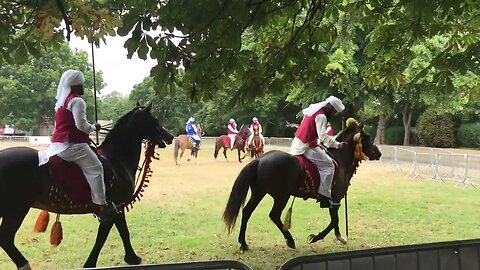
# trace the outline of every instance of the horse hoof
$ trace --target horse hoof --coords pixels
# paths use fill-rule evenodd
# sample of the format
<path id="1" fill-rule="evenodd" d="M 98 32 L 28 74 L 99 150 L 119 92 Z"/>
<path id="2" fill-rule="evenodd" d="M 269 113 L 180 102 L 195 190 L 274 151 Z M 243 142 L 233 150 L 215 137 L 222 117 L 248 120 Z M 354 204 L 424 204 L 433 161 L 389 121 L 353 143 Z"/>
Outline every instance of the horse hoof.
<path id="1" fill-rule="evenodd" d="M 132 265 L 138 265 L 142 263 L 142 259 L 138 256 L 134 254 L 134 255 L 129 257 L 129 256 L 126 255 L 124 258 L 124 260 L 127 264 Z"/>
<path id="2" fill-rule="evenodd" d="M 319 240 L 318 238 L 317 240 L 318 236 L 314 234 L 310 234 L 307 239 L 307 241 L 309 244 L 317 242 Z"/>
<path id="3" fill-rule="evenodd" d="M 339 236 L 336 236 L 337 240 L 341 242 L 343 244 L 347 244 L 348 241 L 347 238 L 341 236 L 341 235 L 337 235 Z"/>
<path id="4" fill-rule="evenodd" d="M 295 241 L 292 239 L 290 240 L 286 240 L 286 243 L 289 248 L 296 249 Z"/>
<path id="5" fill-rule="evenodd" d="M 240 250 L 242 253 L 248 251 L 249 249 L 248 245 L 246 243 L 245 245 L 241 245 Z"/>
<path id="6" fill-rule="evenodd" d="M 18 268 L 18 270 L 31 270 L 31 268 L 28 262 L 23 266 Z"/>

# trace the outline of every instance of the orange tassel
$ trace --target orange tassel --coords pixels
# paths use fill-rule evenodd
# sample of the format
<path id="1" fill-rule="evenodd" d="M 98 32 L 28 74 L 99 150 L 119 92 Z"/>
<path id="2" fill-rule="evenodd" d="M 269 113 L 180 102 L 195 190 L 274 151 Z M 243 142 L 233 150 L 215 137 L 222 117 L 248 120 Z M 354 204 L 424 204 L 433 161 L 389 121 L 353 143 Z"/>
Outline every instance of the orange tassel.
<path id="1" fill-rule="evenodd" d="M 44 210 L 42 211 L 41 211 L 36 221 L 33 231 L 36 233 L 45 232 L 49 222 L 49 212 Z"/>
<path id="2" fill-rule="evenodd" d="M 50 239 L 50 243 L 55 247 L 59 245 L 61 242 L 63 238 L 63 231 L 61 223 L 59 220 L 60 215 L 58 213 L 57 215 L 56 222 L 54 223 L 52 227 Z"/>

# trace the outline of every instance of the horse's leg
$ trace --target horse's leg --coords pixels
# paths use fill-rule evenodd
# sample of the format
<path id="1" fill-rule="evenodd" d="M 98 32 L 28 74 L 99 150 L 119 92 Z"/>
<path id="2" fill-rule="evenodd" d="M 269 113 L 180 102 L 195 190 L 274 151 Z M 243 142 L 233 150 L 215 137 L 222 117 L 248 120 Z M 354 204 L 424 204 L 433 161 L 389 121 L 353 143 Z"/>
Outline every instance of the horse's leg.
<path id="1" fill-rule="evenodd" d="M 277 227 L 282 233 L 285 239 L 288 247 L 295 249 L 295 242 L 291 234 L 288 230 L 285 230 L 283 224 L 281 220 L 281 214 L 287 203 L 289 198 L 289 195 L 285 196 L 282 196 L 274 197 L 274 204 L 271 211 L 269 215 L 270 219 L 274 222 Z"/>
<path id="2" fill-rule="evenodd" d="M 228 161 L 227 154 L 226 156 L 227 148 L 225 147 L 223 147 L 223 154 L 226 160 Z"/>
<path id="3" fill-rule="evenodd" d="M 96 266 L 99 254 L 106 240 L 113 225 L 113 220 L 112 222 L 104 223 L 100 223 L 99 226 L 96 239 L 95 244 L 88 258 L 83 267 L 86 268 L 92 268 Z"/>
<path id="4" fill-rule="evenodd" d="M 347 239 L 341 235 L 341 233 L 339 227 L 339 217 L 338 215 L 339 207 L 335 207 L 335 208 L 330 209 L 330 214 L 332 221 L 334 218 L 332 217 L 335 217 L 336 222 L 334 225 L 334 230 L 336 238 L 339 241 L 343 244 L 347 244 Z"/>
<path id="5" fill-rule="evenodd" d="M 3 249 L 16 265 L 18 269 L 26 270 L 30 269 L 30 265 L 26 259 L 16 247 L 14 241 L 15 235 L 22 223 L 25 217 L 29 210 L 28 207 L 17 211 L 13 214 L 7 214 L 2 217 L 2 222 L 0 228 L 0 245 Z"/>
<path id="6" fill-rule="evenodd" d="M 248 245 L 246 242 L 246 238 L 245 238 L 247 226 L 248 221 L 252 214 L 255 209 L 266 194 L 265 192 L 253 191 L 252 190 L 252 194 L 248 202 L 242 211 L 242 221 L 238 238 L 238 242 L 241 244 L 241 248 L 239 248 L 243 251 L 247 251 L 248 249 Z"/>
<path id="7" fill-rule="evenodd" d="M 122 239 L 123 245 L 124 245 L 125 253 L 124 261 L 130 265 L 136 265 L 141 264 L 142 260 L 139 256 L 136 255 L 135 251 L 134 251 L 130 241 L 130 236 L 124 213 L 120 213 L 116 219 L 115 224 Z"/>
<path id="8" fill-rule="evenodd" d="M 180 161 L 183 156 L 183 155 L 185 151 L 185 150 L 183 147 L 180 152 L 178 161 L 178 165 L 180 165 Z"/>
<path id="9" fill-rule="evenodd" d="M 339 207 L 337 206 L 329 209 L 329 212 L 331 220 L 328 226 L 321 232 L 317 235 L 311 234 L 308 238 L 308 242 L 311 243 L 318 242 L 316 241 L 322 240 L 329 234 L 331 230 L 335 229 L 335 233 L 337 237 L 337 239 L 343 243 L 346 243 L 346 240 L 341 236 L 338 223 L 339 223 L 339 219 L 338 215 Z"/>
<path id="10" fill-rule="evenodd" d="M 243 148 L 242 149 L 238 149 L 238 161 L 242 162 L 242 161 L 247 155 L 247 154 Z M 240 156 L 240 152 L 243 152 L 243 156 L 241 159 Z"/>

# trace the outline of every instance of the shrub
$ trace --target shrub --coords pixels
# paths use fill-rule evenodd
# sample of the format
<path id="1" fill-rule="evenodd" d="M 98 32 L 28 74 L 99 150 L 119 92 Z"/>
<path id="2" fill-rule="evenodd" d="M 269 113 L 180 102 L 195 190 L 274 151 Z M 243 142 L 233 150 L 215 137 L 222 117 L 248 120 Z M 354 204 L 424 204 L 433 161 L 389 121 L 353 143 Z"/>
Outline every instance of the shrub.
<path id="1" fill-rule="evenodd" d="M 428 108 L 419 118 L 416 126 L 417 132 L 418 137 L 421 144 L 425 146 L 436 147 L 455 147 L 456 143 L 456 136 L 455 123 L 451 115 L 438 113 Z"/>
<path id="2" fill-rule="evenodd" d="M 403 145 L 404 135 L 404 130 L 403 126 L 393 126 L 385 129 L 385 144 L 394 145 Z"/>
<path id="3" fill-rule="evenodd" d="M 461 124 L 461 125 L 458 130 L 457 137 L 459 145 L 459 146 L 464 147 L 469 147 L 480 148 L 480 123 L 464 123 L 466 124 Z"/>

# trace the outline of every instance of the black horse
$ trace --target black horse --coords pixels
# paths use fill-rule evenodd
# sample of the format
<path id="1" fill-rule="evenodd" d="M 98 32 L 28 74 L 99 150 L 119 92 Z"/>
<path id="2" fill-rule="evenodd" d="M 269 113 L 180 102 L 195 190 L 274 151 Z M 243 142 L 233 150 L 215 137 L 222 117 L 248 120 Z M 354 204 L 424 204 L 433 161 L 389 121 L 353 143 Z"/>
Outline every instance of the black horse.
<path id="1" fill-rule="evenodd" d="M 2 221 L 0 228 L 0 245 L 19 269 L 30 269 L 28 261 L 15 246 L 14 241 L 15 235 L 31 207 L 62 214 L 80 214 L 93 213 L 95 209 L 94 205 L 90 203 L 69 207 L 54 203 L 51 199 L 49 194 L 52 186 L 51 172 L 48 164 L 38 167 L 38 161 L 37 150 L 26 147 L 14 147 L 0 151 L 0 217 Z M 137 170 L 141 153 L 143 139 L 147 139 L 162 148 L 166 148 L 166 144 L 171 144 L 173 137 L 151 113 L 151 104 L 145 107 L 138 106 L 120 118 L 99 148 L 108 162 L 104 163 L 107 192 L 107 200 L 117 204 L 130 202 L 135 188 L 135 174 Z M 130 242 L 130 237 L 124 213 L 119 213 L 112 222 L 99 224 L 95 245 L 83 267 L 95 267 L 100 252 L 114 223 L 117 228 L 125 248 L 125 262 L 129 264 L 141 264 L 141 258 L 136 255 Z"/>
<path id="2" fill-rule="evenodd" d="M 229 233 L 233 230 L 238 215 L 241 207 L 245 201 L 249 187 L 252 192 L 249 201 L 243 209 L 241 226 L 238 239 L 242 251 L 249 250 L 245 238 L 247 223 L 252 213 L 267 193 L 274 198 L 274 204 L 269 216 L 281 232 L 286 240 L 288 247 L 295 248 L 295 243 L 291 234 L 281 221 L 281 214 L 291 196 L 306 198 L 315 198 L 316 190 L 306 189 L 305 171 L 296 157 L 282 151 L 271 151 L 253 161 L 242 169 L 233 185 L 223 217 Z M 342 150 L 331 149 L 331 153 L 338 164 L 338 171 L 335 176 L 332 188 L 332 201 L 339 203 L 346 193 L 352 177 L 360 160 L 354 159 L 355 149 L 362 150 L 359 154 L 363 156 L 363 152 L 370 160 L 378 160 L 381 154 L 377 147 L 372 143 L 371 139 L 356 122 L 337 135 L 337 141 L 348 142 Z M 338 224 L 338 213 L 339 205 L 329 209 L 331 221 L 327 228 L 317 235 L 310 235 L 308 241 L 312 243 L 322 239 L 334 228 L 338 240 L 347 241 L 341 236 Z"/>

